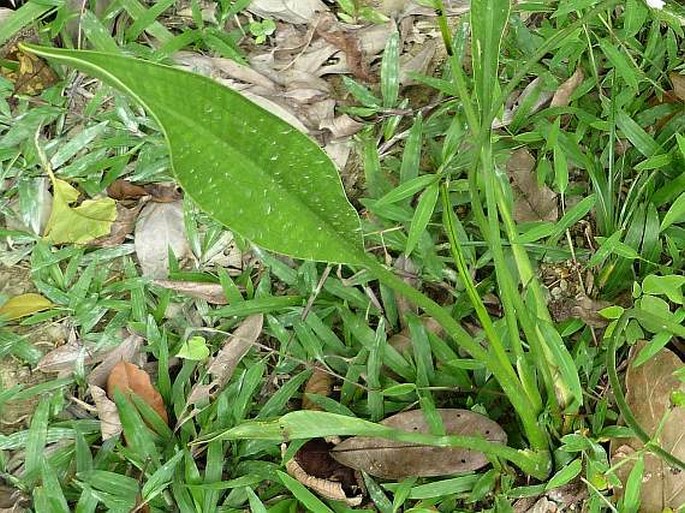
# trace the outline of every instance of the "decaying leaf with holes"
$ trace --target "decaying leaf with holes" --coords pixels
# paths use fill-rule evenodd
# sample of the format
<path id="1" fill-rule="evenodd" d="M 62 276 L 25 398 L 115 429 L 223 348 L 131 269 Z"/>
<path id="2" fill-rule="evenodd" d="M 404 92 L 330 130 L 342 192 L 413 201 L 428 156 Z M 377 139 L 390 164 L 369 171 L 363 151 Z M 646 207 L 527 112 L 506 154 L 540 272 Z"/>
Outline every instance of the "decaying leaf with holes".
<path id="1" fill-rule="evenodd" d="M 678 356 L 667 348 L 663 348 L 653 357 L 638 367 L 634 367 L 633 363 L 646 342 L 639 342 L 631 348 L 625 380 L 626 400 L 638 423 L 649 436 L 654 436 L 661 447 L 681 460 L 685 460 L 685 438 L 682 433 L 685 422 L 685 408 L 672 406 L 671 399 L 673 393 L 685 394 L 685 384 L 673 373 L 683 368 L 683 363 Z M 671 508 L 675 510 L 685 504 L 685 472 L 672 468 L 660 458 L 646 451 L 644 455 L 644 470 L 641 481 L 641 513 L 660 513 Z M 642 442 L 636 438 L 612 440 L 612 463 L 615 467 L 617 476 L 625 484 L 635 463 L 639 451 L 644 449 Z"/>
<path id="2" fill-rule="evenodd" d="M 306 442 L 297 452 L 294 457 L 286 462 L 286 469 L 291 476 L 323 497 L 332 500 L 343 501 L 351 506 L 359 506 L 363 500 L 364 488 L 360 473 L 340 463 L 331 457 L 331 451 L 334 445 L 321 438 L 317 438 Z M 284 443 L 281 448 L 283 453 L 287 450 Z"/>
<path id="3" fill-rule="evenodd" d="M 416 445 L 382 438 L 362 437 L 354 437 L 344 441 L 333 448 L 331 454 L 338 462 L 380 478 L 400 480 L 409 477 L 435 477 L 477 470 L 487 464 L 488 460 L 483 453 L 463 448 Z M 488 441 L 505 444 L 507 439 L 506 433 L 498 424 L 487 417 L 468 410 L 454 409 L 438 409 L 447 435 L 482 436 Z M 415 433 L 430 434 L 430 429 L 421 410 L 415 410 L 397 414 L 382 421 L 382 425 Z"/>

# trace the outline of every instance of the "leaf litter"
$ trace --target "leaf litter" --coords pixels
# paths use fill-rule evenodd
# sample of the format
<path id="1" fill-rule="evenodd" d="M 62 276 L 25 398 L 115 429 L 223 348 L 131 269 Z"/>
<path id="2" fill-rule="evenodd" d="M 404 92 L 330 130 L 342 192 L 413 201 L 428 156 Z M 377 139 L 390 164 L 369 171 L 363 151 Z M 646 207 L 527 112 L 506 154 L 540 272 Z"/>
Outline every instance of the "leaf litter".
<path id="1" fill-rule="evenodd" d="M 678 356 L 667 348 L 661 349 L 656 355 L 636 368 L 633 362 L 646 343 L 642 341 L 634 345 L 630 351 L 625 379 L 626 400 L 637 422 L 650 437 L 654 437 L 661 447 L 681 460 L 685 460 L 685 438 L 683 430 L 685 423 L 685 408 L 673 405 L 671 401 L 672 393 L 685 393 L 685 383 L 674 374 L 683 368 L 683 363 Z M 671 467 L 662 459 L 645 450 L 643 443 L 637 438 L 612 440 L 612 464 L 616 466 L 616 474 L 625 486 L 639 452 L 643 451 L 644 467 L 640 490 L 641 504 L 639 512 L 644 513 L 660 513 L 670 508 L 675 510 L 685 504 L 685 472 Z M 622 495 L 622 490 L 617 490 L 618 496 Z"/>

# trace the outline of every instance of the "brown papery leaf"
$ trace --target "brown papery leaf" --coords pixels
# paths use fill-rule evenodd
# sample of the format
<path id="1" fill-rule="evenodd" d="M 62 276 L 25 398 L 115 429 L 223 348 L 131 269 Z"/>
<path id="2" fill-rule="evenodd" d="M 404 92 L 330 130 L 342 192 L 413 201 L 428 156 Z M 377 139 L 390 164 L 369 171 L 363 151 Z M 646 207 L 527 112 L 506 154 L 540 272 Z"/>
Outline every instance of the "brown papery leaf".
<path id="1" fill-rule="evenodd" d="M 514 192 L 514 219 L 518 222 L 545 221 L 556 221 L 558 217 L 557 200 L 557 194 L 545 185 L 538 185 L 535 170 L 535 160 L 526 149 L 522 148 L 513 152 L 507 164 L 507 173 L 510 178 Z"/>
<path id="2" fill-rule="evenodd" d="M 333 380 L 331 375 L 323 369 L 315 367 L 311 376 L 305 386 L 302 401 L 302 410 L 309 410 L 320 411 L 323 409 L 310 399 L 308 395 L 317 395 L 327 397 L 331 395 L 333 384 Z"/>
<path id="3" fill-rule="evenodd" d="M 154 278 L 165 278 L 168 274 L 168 251 L 172 250 L 174 254 L 179 260 L 191 256 L 192 252 L 187 240 L 185 226 L 183 218 L 183 208 L 181 200 L 170 203 L 148 203 L 142 210 L 136 224 L 134 238 L 136 255 L 141 266 L 143 275 Z"/>
<path id="4" fill-rule="evenodd" d="M 489 462 L 483 453 L 463 448 L 438 447 L 413 444 L 380 438 L 362 437 L 353 437 L 342 442 L 332 449 L 331 454 L 337 461 L 347 466 L 364 471 L 373 476 L 389 479 L 403 479 L 409 477 L 435 477 L 477 470 Z M 438 409 L 448 435 L 481 436 L 492 442 L 506 443 L 507 437 L 503 429 L 496 423 L 487 417 L 468 410 L 454 409 Z M 413 433 L 429 434 L 430 430 L 421 409 L 397 414 L 382 421 L 381 424 Z"/>
<path id="5" fill-rule="evenodd" d="M 670 73 L 669 77 L 673 85 L 673 92 L 677 98 L 684 102 L 685 102 L 685 76 L 677 73 Z"/>
<path id="6" fill-rule="evenodd" d="M 122 427 L 118 411 L 115 403 L 107 397 L 106 391 L 96 385 L 89 385 L 89 391 L 97 410 L 100 421 L 100 430 L 103 441 L 116 436 L 122 432 Z"/>
<path id="7" fill-rule="evenodd" d="M 331 15 L 327 16 L 322 16 L 322 20 L 318 25 L 316 29 L 317 34 L 323 39 L 341 50 L 345 55 L 348 66 L 351 72 L 355 77 L 365 81 L 370 81 L 369 67 L 362 50 L 362 46 L 360 41 L 356 34 L 350 31 L 344 30 L 342 26 L 338 24 L 334 16 Z"/>
<path id="8" fill-rule="evenodd" d="M 202 299 L 211 304 L 225 305 L 228 302 L 221 284 L 199 282 L 166 280 L 162 279 L 153 280 L 154 284 L 195 298 Z"/>
<path id="9" fill-rule="evenodd" d="M 168 423 L 168 415 L 162 397 L 152 384 L 149 376 L 146 372 L 130 362 L 120 361 L 112 370 L 107 381 L 107 393 L 111 400 L 114 396 L 115 389 L 125 394 L 136 394 L 158 413 L 165 423 Z"/>
<path id="10" fill-rule="evenodd" d="M 246 318 L 225 341 L 223 346 L 211 361 L 206 372 L 212 377 L 210 384 L 197 383 L 193 386 L 187 399 L 185 409 L 186 413 L 178 421 L 179 425 L 190 419 L 199 411 L 195 406 L 209 400 L 226 385 L 232 376 L 239 363 L 260 336 L 263 328 L 263 314 L 256 314 Z"/>
<path id="11" fill-rule="evenodd" d="M 572 94 L 583 81 L 584 79 L 584 75 L 582 70 L 579 66 L 567 81 L 566 80 L 557 90 L 554 94 L 550 103 L 550 107 L 559 107 L 568 105 Z"/>
<path id="12" fill-rule="evenodd" d="M 677 355 L 665 347 L 648 361 L 636 368 L 632 364 L 646 342 L 640 342 L 631 348 L 625 380 L 626 384 L 626 400 L 638 423 L 651 438 L 655 436 L 661 447 L 681 460 L 685 460 L 685 438 L 682 433 L 685 422 L 685 408 L 671 406 L 671 394 L 676 391 L 685 392 L 685 384 L 672 374 L 683 367 L 683 363 Z M 660 513 L 670 508 L 675 510 L 685 504 L 685 472 L 672 468 L 660 458 L 647 452 L 644 456 L 645 465 L 641 490 L 641 513 Z M 634 460 L 629 456 L 643 447 L 642 442 L 636 438 L 613 441 L 612 448 L 618 446 L 612 453 L 612 464 L 616 466 L 616 473 L 625 485 L 628 476 L 634 465 Z M 620 465 L 616 465 L 621 459 L 629 459 Z"/>
<path id="13" fill-rule="evenodd" d="M 130 209 L 118 203 L 116 206 L 117 216 L 112 226 L 108 235 L 98 238 L 88 243 L 90 246 L 107 247 L 116 247 L 123 243 L 127 236 L 132 233 L 139 213 L 142 207 L 142 204 Z"/>
<path id="14" fill-rule="evenodd" d="M 135 334 L 131 334 L 122 341 L 117 347 L 113 349 L 105 356 L 100 364 L 91 371 L 87 378 L 87 382 L 91 385 L 95 385 L 102 388 L 106 386 L 107 379 L 114 367 L 121 361 L 133 361 L 138 359 L 143 341 L 141 337 Z"/>
<path id="15" fill-rule="evenodd" d="M 132 183 L 123 179 L 117 179 L 107 187 L 107 193 L 109 197 L 117 200 L 138 199 L 148 195 L 148 193 L 144 187 Z"/>

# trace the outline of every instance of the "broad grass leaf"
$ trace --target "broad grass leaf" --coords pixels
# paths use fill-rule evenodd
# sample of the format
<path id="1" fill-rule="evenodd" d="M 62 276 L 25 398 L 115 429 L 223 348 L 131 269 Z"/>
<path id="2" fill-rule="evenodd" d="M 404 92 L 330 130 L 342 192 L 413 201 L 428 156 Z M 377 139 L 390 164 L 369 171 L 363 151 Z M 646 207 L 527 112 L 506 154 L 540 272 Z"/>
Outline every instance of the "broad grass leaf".
<path id="1" fill-rule="evenodd" d="M 631 348 L 625 380 L 626 388 L 626 400 L 638 423 L 649 436 L 655 436 L 662 448 L 681 459 L 685 458 L 685 439 L 683 435 L 683 424 L 685 424 L 685 409 L 681 407 L 672 407 L 670 398 L 674 391 L 685 392 L 685 383 L 681 382 L 674 373 L 683 367 L 683 363 L 677 355 L 666 348 L 662 349 L 652 358 L 638 367 L 633 364 L 638 354 L 645 346 L 645 342 L 639 342 Z M 658 457 L 650 453 L 644 453 L 644 470 L 642 474 L 640 494 L 641 502 L 639 511 L 646 513 L 660 513 L 667 508 L 677 509 L 685 503 L 685 473 L 676 471 Z M 637 475 L 631 472 L 636 462 L 635 452 L 643 448 L 641 441 L 635 437 L 628 439 L 616 439 L 612 441 L 612 464 L 616 466 L 616 474 L 627 487 L 631 475 Z M 630 460 L 618 466 L 619 461 L 626 458 Z M 635 499 L 629 498 L 629 502 L 634 503 Z"/>
<path id="2" fill-rule="evenodd" d="M 484 0 L 472 3 L 470 11 L 472 38 L 472 61 L 476 96 L 482 112 L 487 116 L 494 107 L 493 100 L 498 84 L 498 72 L 500 47 L 503 35 L 508 19 L 511 5 L 509 0 Z"/>
<path id="3" fill-rule="evenodd" d="M 152 384 L 149 376 L 146 372 L 130 362 L 120 361 L 112 370 L 107 380 L 107 393 L 110 398 L 114 398 L 115 390 L 119 390 L 124 394 L 135 393 L 155 410 L 164 421 L 168 423 L 168 415 L 162 397 Z"/>
<path id="4" fill-rule="evenodd" d="M 102 198 L 94 200 L 85 200 L 77 207 L 70 206 L 77 200 L 79 195 L 78 191 L 65 181 L 56 178 L 52 179 L 53 187 L 53 204 L 52 211 L 45 230 L 45 239 L 54 244 L 68 243 L 83 244 L 109 234 L 111 227 L 117 216 L 115 201 L 110 198 Z"/>
<path id="5" fill-rule="evenodd" d="M 413 476 L 424 477 L 447 475 L 475 470 L 487 464 L 488 460 L 482 453 L 462 448 L 450 448 L 419 445 L 379 438 L 363 437 L 353 437 L 339 444 L 333 449 L 332 454 L 335 459 L 344 465 L 364 471 L 373 476 L 391 479 L 402 479 Z M 490 441 L 505 443 L 507 436 L 499 425 L 485 416 L 467 410 L 451 409 L 437 409 L 447 434 L 482 436 Z M 394 415 L 382 421 L 382 425 L 414 433 L 430 433 L 430 428 L 421 409 Z"/>
<path id="6" fill-rule="evenodd" d="M 7 321 L 15 320 L 53 307 L 53 303 L 41 295 L 36 293 L 25 293 L 11 298 L 0 306 L 0 319 Z"/>
<path id="7" fill-rule="evenodd" d="M 246 238 L 270 250 L 299 258 L 340 263 L 362 263 L 365 259 L 358 215 L 346 198 L 339 175 L 332 162 L 317 144 L 285 122 L 240 95 L 208 78 L 164 66 L 122 56 L 96 52 L 30 47 L 31 51 L 84 71 L 131 95 L 150 111 L 165 133 L 176 178 L 189 196 L 210 215 Z"/>

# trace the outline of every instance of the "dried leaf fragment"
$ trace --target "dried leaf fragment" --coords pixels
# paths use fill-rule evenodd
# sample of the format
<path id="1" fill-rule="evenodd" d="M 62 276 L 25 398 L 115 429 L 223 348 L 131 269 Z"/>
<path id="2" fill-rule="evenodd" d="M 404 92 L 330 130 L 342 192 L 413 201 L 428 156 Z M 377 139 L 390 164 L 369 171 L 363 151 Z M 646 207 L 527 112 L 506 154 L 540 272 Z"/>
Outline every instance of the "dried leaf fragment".
<path id="1" fill-rule="evenodd" d="M 96 385 L 89 385 L 89 391 L 97 410 L 100 421 L 100 430 L 103 441 L 119 435 L 122 431 L 122 427 L 118 411 L 115 403 L 107 397 L 106 391 Z"/>
<path id="2" fill-rule="evenodd" d="M 115 390 L 118 390 L 125 394 L 134 393 L 142 399 L 155 410 L 164 421 L 168 424 L 168 415 L 162 397 L 152 384 L 149 376 L 146 372 L 130 362 L 120 361 L 112 370 L 107 381 L 107 395 L 113 399 Z"/>
<path id="3" fill-rule="evenodd" d="M 584 79 L 584 74 L 581 68 L 579 66 L 574 72 L 557 90 L 554 94 L 550 103 L 550 107 L 559 107 L 568 105 L 572 94 L 583 81 Z"/>
<path id="4" fill-rule="evenodd" d="M 315 402 L 310 399 L 309 395 L 317 395 L 327 397 L 332 393 L 333 381 L 331 374 L 316 366 L 312 374 L 305 385 L 302 400 L 302 410 L 308 410 L 321 411 L 322 409 Z"/>
<path id="5" fill-rule="evenodd" d="M 153 281 L 154 284 L 195 298 L 202 299 L 211 304 L 225 305 L 228 302 L 224 291 L 220 284 L 212 283 L 195 282 L 187 281 L 176 281 L 170 280 L 158 279 Z"/>
<path id="6" fill-rule="evenodd" d="M 685 103 L 685 76 L 675 72 L 668 74 L 673 86 L 673 92 L 677 98 L 678 98 Z"/>
<path id="7" fill-rule="evenodd" d="M 513 152 L 507 164 L 507 173 L 510 178 L 515 197 L 514 204 L 514 217 L 517 222 L 544 221 L 556 221 L 558 217 L 557 196 L 547 185 L 538 185 L 536 175 L 534 171 L 535 165 L 535 159 L 526 149 L 521 148 Z"/>
<path id="8" fill-rule="evenodd" d="M 413 476 L 420 477 L 431 477 L 447 475 L 475 470 L 487 464 L 488 460 L 483 453 L 463 448 L 450 448 L 419 445 L 379 438 L 363 437 L 352 437 L 334 447 L 331 452 L 332 457 L 344 465 L 364 471 L 373 476 L 389 479 L 402 479 Z M 503 429 L 495 422 L 484 416 L 468 410 L 452 409 L 438 409 L 448 435 L 482 436 L 492 442 L 506 443 L 507 437 Z M 430 430 L 420 409 L 397 414 L 382 421 L 383 425 L 411 432 L 428 434 Z"/>

